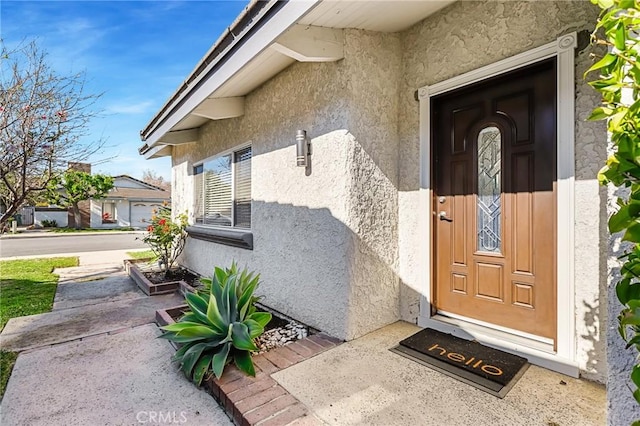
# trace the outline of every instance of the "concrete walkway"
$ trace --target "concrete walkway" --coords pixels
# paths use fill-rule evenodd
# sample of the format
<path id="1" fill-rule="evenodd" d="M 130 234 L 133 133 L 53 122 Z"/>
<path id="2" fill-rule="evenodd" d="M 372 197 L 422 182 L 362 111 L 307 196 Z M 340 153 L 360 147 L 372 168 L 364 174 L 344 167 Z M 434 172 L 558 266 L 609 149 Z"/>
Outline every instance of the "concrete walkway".
<path id="1" fill-rule="evenodd" d="M 507 426 L 520 425 L 553 426 L 600 426 L 606 424 L 606 392 L 604 387 L 584 380 L 575 379 L 534 366 L 530 367 L 504 399 L 497 398 L 389 351 L 397 342 L 420 330 L 416 325 L 398 322 L 350 342 L 345 343 L 308 360 L 275 373 L 271 377 L 302 403 L 319 419 L 329 425 L 432 425 Z"/>
<path id="2" fill-rule="evenodd" d="M 179 295 L 146 297 L 123 272 L 122 261 L 126 256 L 123 251 L 80 254 L 80 267 L 55 270 L 60 278 L 52 312 L 43 314 L 11 319 L 0 335 L 0 349 L 20 352 L 0 407 L 0 422 L 3 426 L 18 425 L 127 425 L 145 424 L 232 425 L 230 421 L 211 396 L 191 384 L 170 360 L 175 351 L 169 342 L 156 338 L 161 333 L 154 323 L 155 310 L 184 303 Z"/>
<path id="3" fill-rule="evenodd" d="M 1 348 L 28 349 L 19 355 L 0 409 L 0 425 L 122 425 L 151 424 L 232 425 L 211 396 L 193 386 L 169 361 L 174 351 L 168 342 L 157 338 L 159 330 L 153 323 L 153 313 L 158 307 L 178 305 L 182 299 L 174 295 L 145 297 L 121 271 L 122 254 L 104 252 L 81 257 L 81 267 L 56 271 L 62 275 L 52 313 L 10 320 L 0 337 Z M 309 417 L 294 424 L 365 425 L 489 425 L 596 426 L 606 424 L 606 393 L 604 387 L 531 366 L 504 399 L 499 399 L 389 351 L 399 341 L 419 330 L 415 325 L 399 322 L 337 347 L 271 374 L 274 390 L 279 383 L 291 396 L 279 394 L 281 400 L 288 398 L 307 407 Z M 252 381 L 243 376 L 223 386 L 241 389 L 234 385 Z M 276 424 L 273 417 L 265 424 Z"/>

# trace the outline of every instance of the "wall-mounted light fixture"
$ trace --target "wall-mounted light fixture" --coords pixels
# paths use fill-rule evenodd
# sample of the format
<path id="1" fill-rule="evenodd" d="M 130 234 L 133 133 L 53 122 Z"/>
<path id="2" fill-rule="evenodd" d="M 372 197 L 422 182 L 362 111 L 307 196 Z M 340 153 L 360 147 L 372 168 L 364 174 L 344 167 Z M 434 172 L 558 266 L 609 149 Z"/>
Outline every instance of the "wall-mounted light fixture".
<path id="1" fill-rule="evenodd" d="M 305 130 L 297 130 L 296 135 L 297 162 L 297 166 L 302 167 L 309 167 L 311 158 L 311 142 L 308 138 Z"/>

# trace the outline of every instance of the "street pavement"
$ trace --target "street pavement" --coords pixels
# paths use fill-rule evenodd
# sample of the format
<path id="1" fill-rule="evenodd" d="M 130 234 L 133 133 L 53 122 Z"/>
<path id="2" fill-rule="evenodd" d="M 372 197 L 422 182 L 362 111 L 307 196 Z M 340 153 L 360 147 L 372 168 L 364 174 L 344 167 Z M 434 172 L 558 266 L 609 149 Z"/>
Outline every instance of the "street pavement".
<path id="1" fill-rule="evenodd" d="M 72 234 L 43 232 L 19 234 L 15 236 L 7 235 L 0 238 L 0 258 L 14 258 L 24 256 L 36 256 L 45 255 L 96 252 L 116 250 L 144 249 L 148 247 L 142 242 L 143 232 L 130 232 L 70 233 Z"/>

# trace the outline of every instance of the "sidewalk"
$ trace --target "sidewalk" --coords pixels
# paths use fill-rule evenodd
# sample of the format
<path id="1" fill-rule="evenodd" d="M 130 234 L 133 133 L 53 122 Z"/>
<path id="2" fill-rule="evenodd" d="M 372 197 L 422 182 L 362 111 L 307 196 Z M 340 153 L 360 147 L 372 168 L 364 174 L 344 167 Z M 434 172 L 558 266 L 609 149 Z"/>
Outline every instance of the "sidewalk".
<path id="1" fill-rule="evenodd" d="M 52 312 L 11 319 L 0 335 L 0 348 L 20 352 L 0 406 L 0 422 L 3 426 L 40 425 L 131 425 L 147 423 L 170 423 L 231 426 L 229 419 L 210 396 L 190 383 L 170 360 L 175 351 L 169 342 L 157 338 L 161 332 L 155 324 L 155 310 L 182 304 L 182 298 L 176 294 L 146 297 L 123 272 L 123 259 L 127 257 L 124 250 L 80 254 L 80 267 L 57 269 L 60 279 Z"/>

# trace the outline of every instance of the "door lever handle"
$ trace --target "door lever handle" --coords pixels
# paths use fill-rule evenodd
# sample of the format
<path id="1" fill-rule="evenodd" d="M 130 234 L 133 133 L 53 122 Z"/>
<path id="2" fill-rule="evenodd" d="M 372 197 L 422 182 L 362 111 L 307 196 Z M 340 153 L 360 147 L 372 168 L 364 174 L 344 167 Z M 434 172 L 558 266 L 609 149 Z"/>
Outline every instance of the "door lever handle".
<path id="1" fill-rule="evenodd" d="M 444 211 L 440 211 L 438 215 L 440 220 L 449 222 L 453 222 L 453 219 L 447 217 L 446 212 Z"/>

